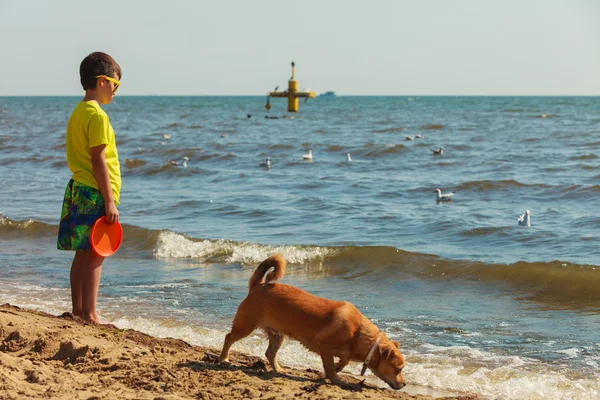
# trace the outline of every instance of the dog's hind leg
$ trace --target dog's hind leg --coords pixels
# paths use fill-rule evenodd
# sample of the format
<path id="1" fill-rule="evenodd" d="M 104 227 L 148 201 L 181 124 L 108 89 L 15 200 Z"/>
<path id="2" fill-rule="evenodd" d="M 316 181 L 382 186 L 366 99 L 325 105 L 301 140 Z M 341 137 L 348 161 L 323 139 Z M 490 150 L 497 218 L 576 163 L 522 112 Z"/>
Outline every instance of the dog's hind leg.
<path id="1" fill-rule="evenodd" d="M 265 329 L 269 339 L 269 345 L 265 354 L 271 366 L 275 372 L 279 373 L 283 373 L 285 372 L 278 363 L 277 358 L 277 353 L 284 341 L 285 337 L 278 332 L 274 331 L 270 329 Z"/>
<path id="2" fill-rule="evenodd" d="M 231 332 L 226 335 L 223 347 L 219 358 L 220 362 L 228 362 L 229 351 L 231 346 L 236 342 L 251 334 L 257 327 L 256 322 L 244 316 L 243 310 L 241 313 L 239 309 L 234 319 L 232 328 Z"/>

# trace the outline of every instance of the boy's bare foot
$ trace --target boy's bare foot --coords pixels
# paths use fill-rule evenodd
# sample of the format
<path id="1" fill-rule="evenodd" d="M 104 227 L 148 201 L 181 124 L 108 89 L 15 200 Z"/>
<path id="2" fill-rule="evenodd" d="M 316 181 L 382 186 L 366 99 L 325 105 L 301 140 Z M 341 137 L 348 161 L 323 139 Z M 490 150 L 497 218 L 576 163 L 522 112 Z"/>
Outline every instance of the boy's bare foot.
<path id="1" fill-rule="evenodd" d="M 83 314 L 82 319 L 87 323 L 97 325 L 107 325 L 111 324 L 107 321 L 101 318 L 95 313 L 94 314 L 84 315 Z"/>

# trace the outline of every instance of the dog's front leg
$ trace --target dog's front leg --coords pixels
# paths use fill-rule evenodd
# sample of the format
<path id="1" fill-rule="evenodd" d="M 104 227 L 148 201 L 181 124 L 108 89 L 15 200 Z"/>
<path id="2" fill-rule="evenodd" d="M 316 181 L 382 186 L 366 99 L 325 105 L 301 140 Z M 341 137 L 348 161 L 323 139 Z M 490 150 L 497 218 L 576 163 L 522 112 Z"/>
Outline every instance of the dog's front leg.
<path id="1" fill-rule="evenodd" d="M 334 360 L 334 355 L 332 351 L 326 350 L 321 350 L 320 355 L 322 359 L 324 370 L 327 377 L 333 384 L 339 386 L 343 386 L 344 382 L 337 376 L 336 370 L 336 366 Z"/>

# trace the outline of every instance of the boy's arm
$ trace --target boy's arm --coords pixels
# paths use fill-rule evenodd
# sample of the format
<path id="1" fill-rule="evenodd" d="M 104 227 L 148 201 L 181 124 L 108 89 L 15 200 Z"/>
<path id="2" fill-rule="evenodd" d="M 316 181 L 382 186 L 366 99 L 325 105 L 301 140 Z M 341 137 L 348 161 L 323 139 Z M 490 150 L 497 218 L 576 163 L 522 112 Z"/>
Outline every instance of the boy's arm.
<path id="1" fill-rule="evenodd" d="M 106 144 L 96 146 L 91 148 L 91 156 L 93 172 L 100 191 L 104 199 L 105 205 L 105 212 L 107 219 L 110 223 L 117 222 L 119 214 L 115 203 L 110 183 L 109 173 L 105 158 L 105 152 Z"/>

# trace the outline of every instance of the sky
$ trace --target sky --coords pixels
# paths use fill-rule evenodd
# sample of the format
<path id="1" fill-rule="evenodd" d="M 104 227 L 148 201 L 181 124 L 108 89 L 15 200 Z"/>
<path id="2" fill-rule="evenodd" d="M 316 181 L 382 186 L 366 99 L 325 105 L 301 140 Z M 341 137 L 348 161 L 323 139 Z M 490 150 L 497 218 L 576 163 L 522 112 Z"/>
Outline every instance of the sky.
<path id="1" fill-rule="evenodd" d="M 83 95 L 79 80 L 79 64 L 86 55 L 94 51 L 103 51 L 114 57 L 124 71 L 119 95 L 262 95 L 277 86 L 284 89 L 290 76 L 290 61 L 296 62 L 296 78 L 301 89 L 310 88 L 318 93 L 332 90 L 345 95 L 600 95 L 600 0 L 303 0 L 294 2 L 282 0 L 172 0 L 168 1 L 108 0 L 97 2 L 78 0 L 0 0 L 0 96 L 26 95 Z"/>

